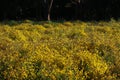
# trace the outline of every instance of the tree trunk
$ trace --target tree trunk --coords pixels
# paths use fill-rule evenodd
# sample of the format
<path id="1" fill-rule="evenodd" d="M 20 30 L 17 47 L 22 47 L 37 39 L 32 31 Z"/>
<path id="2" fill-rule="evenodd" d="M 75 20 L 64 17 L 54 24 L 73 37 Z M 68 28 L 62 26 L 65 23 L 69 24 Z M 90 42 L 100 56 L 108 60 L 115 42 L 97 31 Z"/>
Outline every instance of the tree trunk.
<path id="1" fill-rule="evenodd" d="M 75 14 L 75 19 L 78 19 L 79 15 L 79 5 L 81 4 L 77 3 L 76 5 Z"/>
<path id="2" fill-rule="evenodd" d="M 75 4 L 75 14 L 74 18 L 77 19 L 78 19 L 79 9 L 80 4 L 81 0 L 71 0 L 71 3 L 74 4 Z"/>
<path id="3" fill-rule="evenodd" d="M 48 17 L 47 18 L 49 22 L 51 20 L 50 15 L 50 13 L 48 13 Z"/>
<path id="4" fill-rule="evenodd" d="M 50 1 L 50 6 L 48 8 L 48 16 L 47 14 L 48 17 L 47 18 L 49 22 L 51 19 L 51 13 L 50 15 L 52 6 L 53 3 L 53 0 Z"/>

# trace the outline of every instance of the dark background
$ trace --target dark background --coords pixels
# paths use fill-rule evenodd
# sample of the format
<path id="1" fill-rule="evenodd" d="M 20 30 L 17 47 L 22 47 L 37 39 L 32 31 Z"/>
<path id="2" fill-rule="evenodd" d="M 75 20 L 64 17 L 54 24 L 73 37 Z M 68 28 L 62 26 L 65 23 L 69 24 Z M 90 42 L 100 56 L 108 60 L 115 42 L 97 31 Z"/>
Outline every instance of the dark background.
<path id="1" fill-rule="evenodd" d="M 81 0 L 81 3 L 77 5 L 72 3 L 71 0 L 54 0 L 51 12 L 51 20 L 87 20 L 85 21 L 92 20 L 110 20 L 111 18 L 118 19 L 120 18 L 120 0 Z M 35 20 L 47 20 L 47 14 L 49 2 L 51 0 L 46 0 L 46 3 L 45 0 L 1 0 L 0 5 L 0 20 L 22 20 L 26 19 Z"/>

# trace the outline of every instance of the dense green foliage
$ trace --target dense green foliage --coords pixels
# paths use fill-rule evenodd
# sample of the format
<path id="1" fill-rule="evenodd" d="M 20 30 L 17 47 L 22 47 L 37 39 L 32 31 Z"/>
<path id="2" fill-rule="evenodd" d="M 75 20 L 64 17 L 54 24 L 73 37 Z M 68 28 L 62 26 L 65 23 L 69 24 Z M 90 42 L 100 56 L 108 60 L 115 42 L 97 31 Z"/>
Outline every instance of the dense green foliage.
<path id="1" fill-rule="evenodd" d="M 78 21 L 72 22 L 39 22 L 34 22 L 27 20 L 21 23 L 20 23 L 13 21 L 9 22 L 9 24 L 4 23 L 0 23 L 0 79 L 3 80 L 57 80 L 119 80 L 120 78 L 120 22 L 115 21 L 113 20 L 109 22 L 82 22 Z"/>

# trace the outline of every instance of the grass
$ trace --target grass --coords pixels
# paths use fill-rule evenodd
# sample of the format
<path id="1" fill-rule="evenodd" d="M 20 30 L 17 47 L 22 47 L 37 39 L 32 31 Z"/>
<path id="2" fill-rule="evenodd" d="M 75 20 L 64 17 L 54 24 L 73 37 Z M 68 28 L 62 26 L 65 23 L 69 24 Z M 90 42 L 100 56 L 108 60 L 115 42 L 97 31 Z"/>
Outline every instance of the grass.
<path id="1" fill-rule="evenodd" d="M 103 21 L 97 22 L 83 22 L 79 21 L 54 22 L 35 22 L 27 20 L 26 21 L 16 22 L 17 21 L 12 21 L 4 22 L 0 23 L 0 79 L 5 80 L 25 80 L 23 79 L 28 80 L 28 79 L 33 80 L 106 80 L 119 80 L 120 78 L 120 22 L 118 21 L 114 21 L 114 20 L 107 22 Z"/>

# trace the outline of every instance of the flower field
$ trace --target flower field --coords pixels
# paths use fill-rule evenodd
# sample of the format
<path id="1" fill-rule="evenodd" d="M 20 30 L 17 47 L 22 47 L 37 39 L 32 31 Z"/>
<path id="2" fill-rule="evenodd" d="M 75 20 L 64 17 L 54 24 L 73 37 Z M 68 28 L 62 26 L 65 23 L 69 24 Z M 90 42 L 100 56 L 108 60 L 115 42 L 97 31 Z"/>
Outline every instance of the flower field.
<path id="1" fill-rule="evenodd" d="M 120 21 L 114 21 L 104 22 L 102 21 L 98 22 L 83 22 L 79 21 L 69 22 L 40 22 L 36 23 L 28 20 L 20 23 L 12 21 L 13 22 L 7 23 L 0 23 L 0 80 L 119 80 L 120 78 Z"/>

